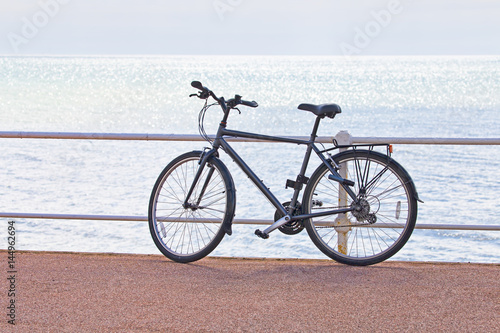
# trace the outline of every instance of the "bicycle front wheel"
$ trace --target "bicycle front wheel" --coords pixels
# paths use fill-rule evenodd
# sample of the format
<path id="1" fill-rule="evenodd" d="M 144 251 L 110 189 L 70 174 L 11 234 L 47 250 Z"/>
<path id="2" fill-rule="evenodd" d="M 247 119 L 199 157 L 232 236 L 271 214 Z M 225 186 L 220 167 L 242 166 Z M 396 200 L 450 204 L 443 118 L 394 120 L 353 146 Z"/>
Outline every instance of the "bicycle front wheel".
<path id="1" fill-rule="evenodd" d="M 213 157 L 207 162 L 190 198 L 187 206 L 183 204 L 193 183 L 199 167 L 201 151 L 194 151 L 182 155 L 173 160 L 161 173 L 154 187 L 151 195 L 148 216 L 151 235 L 158 249 L 167 257 L 177 262 L 191 262 L 203 258 L 215 249 L 230 228 L 235 208 L 235 193 L 233 181 L 226 166 L 218 159 Z"/>
<path id="2" fill-rule="evenodd" d="M 325 165 L 321 165 L 312 175 L 304 193 L 303 204 L 305 213 L 313 213 L 342 208 L 353 208 L 353 211 L 342 214 L 311 218 L 305 221 L 306 230 L 314 243 L 324 254 L 341 263 L 352 265 L 371 265 L 390 258 L 402 248 L 409 238 L 414 228 L 417 215 L 417 194 L 414 184 L 407 172 L 396 162 L 387 156 L 373 151 L 361 150 L 350 150 L 333 156 L 334 161 L 340 166 L 339 174 L 344 178 L 354 181 L 355 185 L 351 188 L 356 195 L 357 203 L 352 199 L 338 182 L 328 178 L 330 171 Z"/>

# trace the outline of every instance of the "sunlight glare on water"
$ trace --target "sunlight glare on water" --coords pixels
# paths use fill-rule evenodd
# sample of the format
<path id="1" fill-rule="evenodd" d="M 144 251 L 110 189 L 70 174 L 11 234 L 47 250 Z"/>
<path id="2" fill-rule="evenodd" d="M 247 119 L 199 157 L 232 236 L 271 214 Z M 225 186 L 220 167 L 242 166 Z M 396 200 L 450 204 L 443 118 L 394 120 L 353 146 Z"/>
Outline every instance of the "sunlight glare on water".
<path id="1" fill-rule="evenodd" d="M 299 103 L 338 103 L 343 111 L 333 120 L 323 120 L 319 135 L 334 135 L 340 130 L 348 130 L 353 136 L 406 137 L 500 137 L 500 57 L 289 57 L 169 56 L 165 57 L 0 57 L 0 131 L 28 131 L 197 134 L 197 116 L 204 102 L 187 96 L 195 91 L 190 85 L 191 80 L 198 80 L 218 94 L 229 98 L 237 94 L 260 103 L 257 109 L 241 108 L 242 114 L 234 112 L 229 119 L 229 128 L 278 135 L 309 135 L 314 119 L 312 114 L 295 109 Z M 2 150 L 0 185 L 0 211 L 50 213 L 122 215 L 147 215 L 149 196 L 157 176 L 170 160 L 186 151 L 201 149 L 209 144 L 201 142 L 166 142 L 34 140 L 2 139 L 0 143 Z M 425 204 L 420 204 L 417 223 L 462 224 L 498 224 L 500 186 L 496 175 L 500 167 L 498 146 L 444 146 L 396 145 L 393 157 L 409 171 Z M 146 253 L 158 253 L 151 239 L 146 223 L 73 221 L 19 220 L 21 249 Z M 404 260 L 500 262 L 500 237 L 499 232 L 416 230 L 409 242 L 394 258 Z M 289 201 L 291 192 L 284 188 L 286 179 L 295 179 L 305 150 L 296 145 L 239 143 L 233 146 L 282 201 Z M 285 236 L 276 231 L 267 242 L 253 236 L 255 226 L 234 226 L 233 236 L 225 238 L 213 255 L 237 256 L 323 258 L 304 232 L 296 236 Z M 233 174 L 237 189 L 237 218 L 272 219 L 274 210 L 229 158 L 223 158 Z M 222 112 L 212 107 L 207 115 L 206 132 L 214 133 Z M 309 175 L 318 164 L 318 159 L 310 162 Z"/>

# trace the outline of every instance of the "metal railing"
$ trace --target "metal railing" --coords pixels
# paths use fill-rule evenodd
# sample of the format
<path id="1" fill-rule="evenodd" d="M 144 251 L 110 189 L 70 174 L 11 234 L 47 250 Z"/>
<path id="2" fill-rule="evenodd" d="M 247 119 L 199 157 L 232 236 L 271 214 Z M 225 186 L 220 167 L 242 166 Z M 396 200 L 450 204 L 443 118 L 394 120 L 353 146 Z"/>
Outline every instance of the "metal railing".
<path id="1" fill-rule="evenodd" d="M 71 132 L 30 132 L 8 131 L 0 131 L 0 138 L 37 139 L 61 139 L 92 140 L 128 140 L 151 141 L 205 141 L 199 134 L 159 134 L 137 133 L 93 133 Z M 340 131 L 335 137 L 340 144 L 342 140 L 342 144 L 373 143 L 408 144 L 441 145 L 500 145 L 500 138 L 416 138 L 394 137 L 353 137 L 346 131 Z M 260 140 L 245 138 L 229 138 L 226 140 L 234 142 L 267 142 L 264 140 Z M 328 143 L 332 142 L 333 137 L 327 136 L 319 136 L 316 141 L 323 143 Z M 309 136 L 288 136 L 286 137 L 303 140 L 308 140 Z"/>
<path id="2" fill-rule="evenodd" d="M 24 132 L 4 131 L 0 133 L 0 138 L 37 139 L 64 139 L 87 140 L 131 140 L 154 141 L 205 141 L 199 135 L 181 134 L 158 134 L 136 133 L 92 133 L 70 132 Z M 335 137 L 323 136 L 317 138 L 317 142 L 330 143 L 335 138 L 339 144 L 344 145 L 348 144 L 371 143 L 434 145 L 500 145 L 500 138 L 415 138 L 393 137 L 353 137 L 346 131 L 341 131 Z M 0 212 L 0 218 L 53 219 L 76 220 L 134 221 L 139 222 L 145 222 L 149 219 L 145 216 L 99 215 L 65 214 L 32 213 Z M 437 224 L 416 224 L 416 229 L 474 230 L 489 231 L 500 231 L 500 225 L 459 225 Z M 251 224 L 270 225 L 275 221 L 258 219 L 234 219 L 233 224 Z M 228 141 L 237 142 L 265 142 L 267 141 L 244 138 L 228 138 Z M 289 136 L 294 139 L 309 140 L 307 136 Z M 395 227 L 391 225 L 386 227 Z"/>

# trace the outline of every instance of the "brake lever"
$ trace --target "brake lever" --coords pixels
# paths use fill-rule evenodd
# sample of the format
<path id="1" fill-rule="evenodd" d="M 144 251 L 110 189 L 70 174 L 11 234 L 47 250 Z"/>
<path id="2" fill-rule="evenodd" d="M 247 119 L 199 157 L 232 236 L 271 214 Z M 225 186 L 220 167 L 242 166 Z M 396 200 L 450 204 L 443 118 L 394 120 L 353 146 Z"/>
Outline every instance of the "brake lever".
<path id="1" fill-rule="evenodd" d="M 207 92 L 202 91 L 197 94 L 190 94 L 189 97 L 197 97 L 201 99 L 208 99 L 210 96 L 211 95 Z"/>

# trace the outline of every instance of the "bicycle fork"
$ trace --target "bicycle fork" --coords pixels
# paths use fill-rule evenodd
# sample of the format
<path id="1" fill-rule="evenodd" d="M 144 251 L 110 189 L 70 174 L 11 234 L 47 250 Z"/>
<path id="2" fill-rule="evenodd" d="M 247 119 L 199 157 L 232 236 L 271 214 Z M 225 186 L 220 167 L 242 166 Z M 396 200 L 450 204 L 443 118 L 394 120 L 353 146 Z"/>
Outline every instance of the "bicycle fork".
<path id="1" fill-rule="evenodd" d="M 207 208 L 205 206 L 199 206 L 208 188 L 213 176 L 215 172 L 215 166 L 209 164 L 208 161 L 213 155 L 217 153 L 217 149 L 213 149 L 204 152 L 200 157 L 199 166 L 188 192 L 182 205 L 183 209 L 189 209 L 194 210 Z M 199 182 L 207 165 L 208 163 L 209 170 L 207 173 L 200 191 L 197 195 L 197 197 L 194 202 L 190 202 L 191 197 L 197 188 L 199 188 L 198 182 Z M 222 226 L 227 235 L 232 235 L 232 230 L 231 223 L 226 223 Z"/>
<path id="2" fill-rule="evenodd" d="M 214 168 L 212 167 L 208 174 L 201 191 L 199 196 L 195 204 L 189 203 L 189 201 L 200 178 L 202 174 L 207 163 L 208 159 L 213 153 L 207 152 L 209 153 L 204 153 L 199 163 L 199 167 L 189 190 L 184 201 L 182 206 L 186 209 L 190 208 L 193 209 L 197 209 L 200 203 L 212 176 L 214 172 Z"/>

